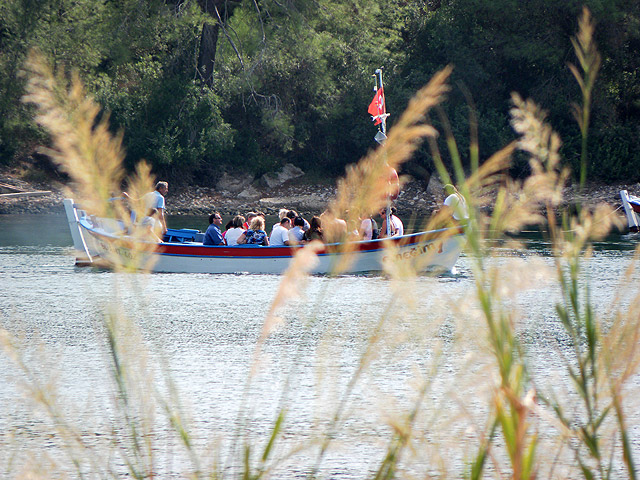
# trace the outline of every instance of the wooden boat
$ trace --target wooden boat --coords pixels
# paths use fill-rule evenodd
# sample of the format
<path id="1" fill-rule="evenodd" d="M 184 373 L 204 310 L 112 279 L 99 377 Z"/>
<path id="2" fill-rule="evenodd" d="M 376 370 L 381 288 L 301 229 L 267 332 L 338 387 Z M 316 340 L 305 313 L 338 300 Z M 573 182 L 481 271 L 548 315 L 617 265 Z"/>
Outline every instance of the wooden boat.
<path id="1" fill-rule="evenodd" d="M 72 199 L 64 199 L 64 205 L 76 253 L 76 264 L 80 266 L 94 265 L 107 266 L 116 258 L 126 259 L 132 257 L 134 250 L 141 251 L 152 260 L 150 270 L 156 272 L 187 273 L 244 273 L 281 274 L 287 269 L 293 256 L 305 246 L 203 246 L 202 241 L 203 234 L 193 229 L 169 229 L 164 241 L 156 244 L 141 241 L 123 234 L 123 225 L 114 219 L 93 217 L 76 205 Z M 390 239 L 327 244 L 319 251 L 317 264 L 311 269 L 311 273 L 331 274 L 348 250 L 352 256 L 344 273 L 382 271 L 384 262 L 411 262 L 424 271 L 451 272 L 462 250 L 464 238 L 461 228 L 448 228 L 395 237 Z"/>
<path id="2" fill-rule="evenodd" d="M 630 232 L 636 232 L 640 231 L 640 197 L 634 196 L 628 194 L 627 190 L 621 190 L 620 193 L 621 198 L 623 207 L 628 221 L 628 227 Z"/>
<path id="3" fill-rule="evenodd" d="M 144 265 L 156 272 L 189 273 L 284 273 L 296 254 L 304 253 L 305 245 L 287 246 L 259 246 L 255 245 L 227 246 L 205 246 L 202 242 L 204 234 L 194 229 L 169 230 L 161 243 L 153 243 L 128 235 L 124 225 L 114 219 L 94 217 L 75 205 L 73 199 L 64 199 L 64 205 L 76 253 L 76 264 L 108 266 L 131 264 L 134 259 L 137 265 Z M 417 270 L 424 271 L 451 272 L 461 252 L 464 239 L 463 232 L 460 226 L 376 240 L 323 244 L 316 253 L 317 262 L 309 269 L 311 273 L 350 273 L 382 271 L 389 261 L 396 267 L 400 263 L 409 263 Z M 386 141 L 386 120 L 389 115 L 386 111 L 382 78 L 382 69 L 377 69 L 374 76 L 376 80 L 375 95 L 368 111 L 379 131 L 373 139 L 382 144 Z M 389 194 L 386 214 L 387 236 L 390 236 L 390 202 L 396 194 Z M 399 186 L 397 171 L 391 169 L 395 175 L 389 182 Z"/>

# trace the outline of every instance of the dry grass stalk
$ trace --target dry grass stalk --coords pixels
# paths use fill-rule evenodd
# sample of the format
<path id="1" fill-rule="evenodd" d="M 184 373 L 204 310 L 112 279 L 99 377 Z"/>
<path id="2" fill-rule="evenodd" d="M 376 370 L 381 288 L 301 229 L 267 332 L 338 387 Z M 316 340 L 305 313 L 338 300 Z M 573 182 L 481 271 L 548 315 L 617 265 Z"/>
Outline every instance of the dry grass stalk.
<path id="1" fill-rule="evenodd" d="M 420 90 L 410 102 L 408 107 L 390 131 L 387 139 L 383 145 L 372 151 L 355 166 L 348 169 L 344 178 L 338 182 L 338 189 L 336 197 L 331 203 L 327 215 L 327 221 L 323 220 L 323 227 L 331 239 L 337 236 L 332 218 L 345 218 L 348 228 L 359 227 L 361 219 L 376 213 L 386 206 L 389 198 L 396 188 L 389 180 L 390 169 L 398 170 L 400 166 L 410 158 L 424 138 L 438 134 L 433 127 L 424 123 L 426 113 L 441 101 L 449 88 L 446 83 L 451 73 L 451 67 L 447 67 L 435 75 L 427 85 Z M 350 250 L 354 247 L 346 244 L 343 250 L 344 254 L 336 266 L 335 273 L 341 273 L 351 262 Z"/>
<path id="2" fill-rule="evenodd" d="M 320 240 L 315 240 L 304 246 L 304 248 L 297 250 L 288 268 L 284 274 L 275 297 L 268 312 L 262 329 L 261 340 L 267 337 L 280 322 L 277 312 L 287 304 L 291 300 L 300 297 L 307 282 L 307 275 L 318 263 L 317 253 L 324 248 L 324 244 Z"/>
<path id="3" fill-rule="evenodd" d="M 284 321 L 279 313 L 289 302 L 301 296 L 306 285 L 309 273 L 318 263 L 317 253 L 324 249 L 324 244 L 320 240 L 315 240 L 298 250 L 294 256 L 279 285 L 278 290 L 266 316 L 259 339 L 256 346 L 256 359 L 262 345 L 268 336 Z"/>
<path id="4" fill-rule="evenodd" d="M 588 133 L 591 111 L 592 96 L 595 83 L 601 63 L 601 58 L 594 41 L 594 34 L 595 28 L 589 9 L 583 6 L 583 13 L 579 20 L 579 31 L 577 36 L 571 39 L 582 73 L 574 64 L 569 64 L 569 68 L 579 85 L 582 93 L 582 106 L 573 103 L 573 114 L 580 128 L 582 140 L 580 166 L 580 190 L 584 185 L 587 176 L 588 144 Z"/>
<path id="5" fill-rule="evenodd" d="M 97 217 L 110 217 L 120 221 L 130 236 L 119 238 L 113 242 L 115 247 L 107 260 L 116 269 L 130 269 L 149 268 L 150 255 L 145 255 L 156 248 L 147 231 L 132 222 L 130 213 L 123 203 L 109 201 L 115 196 L 119 196 L 124 178 L 123 160 L 125 155 L 122 144 L 123 132 L 115 136 L 110 134 L 107 114 L 101 112 L 101 108 L 87 95 L 77 74 L 73 73 L 69 87 L 62 71 L 55 73 L 50 67 L 45 57 L 36 51 L 31 51 L 25 67 L 25 74 L 28 78 L 27 93 L 22 100 L 37 106 L 35 120 L 50 133 L 53 147 L 42 150 L 72 178 L 72 193 L 68 188 L 66 194 L 72 197 L 86 210 Z M 153 181 L 149 166 L 142 162 L 137 167 L 136 174 L 129 180 L 129 188 L 134 198 L 132 208 L 140 220 L 148 213 L 142 198 L 145 193 L 153 190 Z M 119 255 L 120 247 L 133 253 L 132 257 Z"/>
<path id="6" fill-rule="evenodd" d="M 109 197 L 120 190 L 124 172 L 122 165 L 124 151 L 122 147 L 122 133 L 114 137 L 109 133 L 108 118 L 105 114 L 98 120 L 101 108 L 88 97 L 77 74 L 73 74 L 68 91 L 64 85 L 68 85 L 63 72 L 54 73 L 43 55 L 35 51 L 31 51 L 25 66 L 28 77 L 27 93 L 23 101 L 37 105 L 36 122 L 48 130 L 51 136 L 53 148 L 44 150 L 72 179 L 75 192 L 87 210 L 99 216 L 106 216 Z"/>

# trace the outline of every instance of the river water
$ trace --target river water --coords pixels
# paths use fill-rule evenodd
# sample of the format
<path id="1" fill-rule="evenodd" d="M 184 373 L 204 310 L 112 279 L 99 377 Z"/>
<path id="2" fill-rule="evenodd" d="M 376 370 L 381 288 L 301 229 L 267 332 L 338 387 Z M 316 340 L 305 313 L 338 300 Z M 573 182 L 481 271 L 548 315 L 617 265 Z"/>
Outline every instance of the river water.
<path id="1" fill-rule="evenodd" d="M 76 458 L 90 479 L 126 472 L 126 459 L 135 458 L 129 427 L 133 422 L 145 436 L 139 462 L 162 478 L 186 478 L 194 469 L 239 477 L 246 445 L 250 445 L 250 464 L 256 469 L 281 407 L 287 412 L 281 435 L 271 453 L 269 474 L 274 478 L 301 478 L 314 471 L 322 478 L 361 479 L 374 475 L 394 435 L 416 404 L 421 406 L 413 421 L 414 441 L 401 457 L 401 476 L 460 476 L 484 429 L 496 373 L 486 343 L 486 332 L 473 297 L 474 281 L 469 257 L 460 257 L 455 275 L 396 280 L 377 275 L 315 277 L 295 284 L 300 293 L 277 312 L 282 323 L 262 342 L 264 320 L 278 292 L 283 277 L 267 275 L 119 274 L 76 267 L 64 217 L 49 216 L 0 216 L 0 326 L 10 334 L 24 367 L 18 367 L 6 348 L 0 359 L 0 470 L 15 476 L 26 469 L 73 473 Z M 504 306 L 513 315 L 537 392 L 561 397 L 570 409 L 580 404 L 565 371 L 571 357 L 554 309 L 560 291 L 549 278 L 554 272 L 548 242 L 532 233 L 524 250 L 497 246 L 488 266 L 502 268 Z M 638 271 L 626 272 L 633 262 L 638 235 L 615 235 L 598 244 L 583 266 L 596 314 L 606 322 L 630 306 L 640 278 Z M 532 421 L 540 437 L 541 477 L 574 475 L 572 455 L 566 446 L 560 455 L 561 434 L 542 406 Z M 132 376 L 130 422 L 124 421 L 118 405 L 105 326 L 107 312 L 118 311 L 124 369 Z M 191 455 L 167 422 L 162 402 L 169 398 L 172 412 L 180 411 L 195 454 Z M 630 407 L 628 419 L 636 463 L 640 461 L 640 409 Z M 495 477 L 509 470 L 498 446 L 488 471 Z M 170 226 L 202 225 L 202 219 L 171 218 Z M 637 394 L 640 384 L 634 375 L 629 387 Z M 332 438 L 325 454 L 321 454 L 320 442 Z M 622 462 L 616 461 L 614 472 L 623 475 Z M 43 386 L 44 396 L 32 390 L 35 383 Z M 34 400 L 45 397 L 49 412 Z"/>

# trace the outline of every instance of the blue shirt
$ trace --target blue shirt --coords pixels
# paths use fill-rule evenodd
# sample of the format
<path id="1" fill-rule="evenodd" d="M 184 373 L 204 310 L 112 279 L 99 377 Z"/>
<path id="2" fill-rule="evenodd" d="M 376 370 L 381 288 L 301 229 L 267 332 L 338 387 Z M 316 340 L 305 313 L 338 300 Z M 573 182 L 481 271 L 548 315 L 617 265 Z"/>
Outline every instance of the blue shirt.
<path id="1" fill-rule="evenodd" d="M 203 245 L 219 245 L 223 243 L 223 239 L 222 234 L 220 229 L 217 225 L 211 224 L 208 228 L 205 234 L 203 241 Z"/>

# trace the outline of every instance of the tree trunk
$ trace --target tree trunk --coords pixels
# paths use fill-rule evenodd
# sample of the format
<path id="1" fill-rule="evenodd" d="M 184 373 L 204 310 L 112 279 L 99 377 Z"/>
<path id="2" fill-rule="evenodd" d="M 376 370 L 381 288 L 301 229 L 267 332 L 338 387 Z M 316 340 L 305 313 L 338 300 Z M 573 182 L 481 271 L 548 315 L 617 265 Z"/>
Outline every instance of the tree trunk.
<path id="1" fill-rule="evenodd" d="M 197 0 L 202 11 L 210 16 L 210 23 L 205 23 L 202 30 L 198 63 L 198 70 L 204 83 L 210 87 L 212 86 L 215 66 L 215 57 L 221 22 L 226 22 L 227 18 L 232 15 L 233 10 L 239 5 L 241 0 Z"/>
<path id="2" fill-rule="evenodd" d="M 207 86 L 211 87 L 213 83 L 213 75 L 214 71 L 216 47 L 219 33 L 220 26 L 217 22 L 214 24 L 205 23 L 202 30 L 198 63 L 198 70 L 203 81 Z"/>

